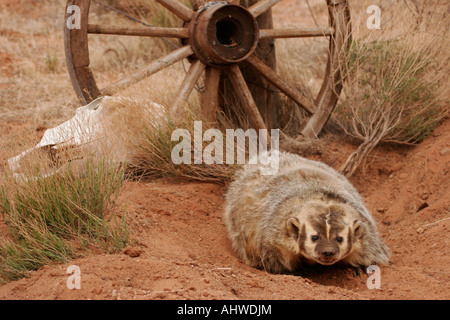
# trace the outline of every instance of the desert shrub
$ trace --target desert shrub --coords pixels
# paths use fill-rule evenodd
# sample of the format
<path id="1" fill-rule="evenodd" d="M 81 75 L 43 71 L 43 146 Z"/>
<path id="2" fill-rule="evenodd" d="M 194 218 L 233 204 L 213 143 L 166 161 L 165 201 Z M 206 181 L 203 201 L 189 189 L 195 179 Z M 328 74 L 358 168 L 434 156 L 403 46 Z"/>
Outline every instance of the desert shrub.
<path id="1" fill-rule="evenodd" d="M 347 81 L 344 87 L 344 93 L 338 104 L 335 114 L 335 118 L 347 134 L 359 139 L 362 143 L 359 150 L 341 169 L 348 174 L 352 174 L 363 157 L 375 147 L 379 142 L 392 142 L 404 144 L 414 144 L 419 143 L 430 134 L 435 126 L 448 112 L 444 102 L 437 89 L 444 84 L 440 63 L 435 58 L 427 48 L 413 49 L 403 42 L 396 40 L 384 40 L 365 42 L 354 40 L 349 50 L 345 67 Z"/>
<path id="2" fill-rule="evenodd" d="M 79 255 L 75 247 L 81 247 L 87 249 L 91 247 L 99 248 L 106 252 L 115 252 L 122 249 L 128 241 L 128 231 L 124 220 L 116 217 L 108 217 L 115 198 L 121 189 L 124 177 L 124 169 L 119 169 L 111 161 L 104 160 L 100 161 L 86 160 L 84 174 L 80 175 L 69 167 L 60 173 L 48 176 L 36 171 L 27 175 L 27 181 L 19 181 L 7 176 L 0 187 L 0 207 L 9 230 L 11 237 L 0 245 L 0 274 L 4 281 L 14 280 L 26 276 L 30 270 L 36 270 L 44 265 L 56 262 L 64 262 Z"/>
<path id="3" fill-rule="evenodd" d="M 340 171 L 350 176 L 374 147 L 380 143 L 392 143 L 412 145 L 419 143 L 429 135 L 440 121 L 449 114 L 448 99 L 448 72 L 449 58 L 446 47 L 448 43 L 448 19 L 438 19 L 434 16 L 440 11 L 438 7 L 427 2 L 424 6 L 427 10 L 422 10 L 422 15 L 430 12 L 434 15 L 427 17 L 427 26 L 416 25 L 414 20 L 405 25 L 402 16 L 408 16 L 404 4 L 397 3 L 388 11 L 395 16 L 382 29 L 369 32 L 356 29 L 351 44 L 346 53 L 341 65 L 345 80 L 342 93 L 337 105 L 333 118 L 346 134 L 356 139 L 361 143 L 357 150 L 350 155 L 345 163 L 341 166 Z"/>
<path id="4" fill-rule="evenodd" d="M 436 90 L 441 84 L 442 79 L 430 78 L 430 73 L 436 71 L 439 67 L 434 58 L 422 50 L 415 52 L 397 40 L 383 40 L 366 43 L 356 40 L 352 44 L 348 54 L 347 69 L 347 78 L 346 91 L 339 104 L 336 113 L 341 123 L 347 132 L 362 140 L 377 131 L 383 122 L 387 127 L 382 141 L 386 141 L 410 144 L 419 143 L 429 134 L 443 115 L 443 102 L 439 97 Z"/>

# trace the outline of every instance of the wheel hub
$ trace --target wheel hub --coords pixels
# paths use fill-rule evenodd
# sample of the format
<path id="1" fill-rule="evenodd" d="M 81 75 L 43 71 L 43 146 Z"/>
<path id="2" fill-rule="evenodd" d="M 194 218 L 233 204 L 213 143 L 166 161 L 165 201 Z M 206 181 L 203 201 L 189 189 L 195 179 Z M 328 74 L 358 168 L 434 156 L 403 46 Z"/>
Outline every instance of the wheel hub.
<path id="1" fill-rule="evenodd" d="M 190 43 L 196 56 L 205 64 L 215 66 L 224 66 L 239 62 L 244 60 L 252 54 L 256 48 L 259 36 L 259 30 L 257 22 L 250 12 L 241 6 L 229 4 L 222 1 L 208 2 L 204 7 L 199 9 L 190 23 L 189 29 L 190 35 Z"/>

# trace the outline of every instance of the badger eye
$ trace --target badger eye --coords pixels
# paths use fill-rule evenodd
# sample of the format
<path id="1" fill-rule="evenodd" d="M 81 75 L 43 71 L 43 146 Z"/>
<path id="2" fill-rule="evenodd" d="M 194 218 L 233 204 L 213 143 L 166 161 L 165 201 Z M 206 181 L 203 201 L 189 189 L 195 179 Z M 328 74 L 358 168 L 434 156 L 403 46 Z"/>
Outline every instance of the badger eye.
<path id="1" fill-rule="evenodd" d="M 311 238 L 311 240 L 315 242 L 316 241 L 320 238 L 319 237 L 318 235 L 312 235 Z"/>
<path id="2" fill-rule="evenodd" d="M 336 241 L 340 243 L 343 242 L 343 238 L 342 237 L 338 237 L 337 236 Z"/>

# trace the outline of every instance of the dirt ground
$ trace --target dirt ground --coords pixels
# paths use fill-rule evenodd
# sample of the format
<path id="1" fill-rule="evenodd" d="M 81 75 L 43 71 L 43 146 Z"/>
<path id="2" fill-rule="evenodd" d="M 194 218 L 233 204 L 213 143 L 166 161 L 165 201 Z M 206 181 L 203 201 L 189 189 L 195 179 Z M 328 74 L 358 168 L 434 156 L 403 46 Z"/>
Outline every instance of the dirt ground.
<path id="1" fill-rule="evenodd" d="M 377 224 L 382 237 L 393 253 L 390 265 L 381 266 L 381 289 L 369 289 L 366 284 L 367 274 L 362 279 L 353 275 L 352 270 L 333 267 L 319 267 L 300 275 L 274 275 L 246 266 L 233 255 L 226 233 L 222 217 L 224 186 L 206 183 L 162 180 L 126 183 L 118 201 L 117 214 L 126 216 L 134 244 L 121 253 L 112 255 L 91 253 L 68 263 L 42 267 L 27 278 L 0 286 L 0 299 L 302 299 L 450 299 L 450 252 L 449 248 L 450 208 L 450 118 L 441 123 L 430 137 L 416 147 L 399 147 L 385 146 L 377 148 L 351 179 L 362 195 Z M 313 157 L 337 168 L 353 147 L 341 141 L 330 141 L 326 149 Z M 16 136 L 22 120 L 2 120 L 0 127 L 3 136 L 0 147 L 9 147 L 11 138 Z M 0 48 L 0 69 L 2 77 L 13 77 L 15 73 L 13 62 L 23 58 L 12 56 Z M 67 285 L 67 267 L 77 265 L 81 272 L 81 290 L 68 290 Z M 25 126 L 29 130 L 38 132 L 42 130 L 40 122 L 30 120 Z M 15 37 L 10 30 L 0 25 L 0 37 Z M 15 85 L 4 81 L 0 85 L 0 90 Z M 22 15 L 33 14 L 32 9 L 19 11 Z"/>
<path id="2" fill-rule="evenodd" d="M 361 192 L 378 225 L 383 238 L 392 251 L 392 263 L 381 267 L 381 289 L 370 289 L 366 285 L 367 276 L 355 278 L 351 270 L 332 267 L 320 267 L 301 276 L 269 274 L 246 266 L 234 256 L 228 241 L 222 217 L 224 187 L 206 183 L 176 182 L 164 180 L 148 182 L 129 182 L 120 196 L 118 211 L 125 213 L 136 244 L 120 254 L 91 254 L 66 264 L 43 267 L 29 277 L 0 287 L 0 299 L 450 299 L 450 263 L 449 240 L 450 216 L 450 119 L 446 119 L 430 137 L 419 146 L 401 151 L 378 148 L 371 164 L 356 173 L 352 181 Z M 81 290 L 69 290 L 66 285 L 69 275 L 65 272 L 70 265 L 77 265 L 81 271 Z M 323 156 L 324 162 L 331 163 L 342 157 L 341 147 L 336 144 Z"/>

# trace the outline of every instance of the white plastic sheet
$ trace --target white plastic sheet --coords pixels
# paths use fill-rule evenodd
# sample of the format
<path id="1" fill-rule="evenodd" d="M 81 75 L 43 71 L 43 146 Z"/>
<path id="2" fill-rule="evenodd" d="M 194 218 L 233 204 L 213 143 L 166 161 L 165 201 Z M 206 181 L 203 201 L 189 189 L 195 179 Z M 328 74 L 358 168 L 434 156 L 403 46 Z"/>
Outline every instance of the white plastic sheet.
<path id="1" fill-rule="evenodd" d="M 25 179 L 21 171 L 24 159 L 28 156 L 33 156 L 33 152 L 39 152 L 57 154 L 66 150 L 82 147 L 89 152 L 98 156 L 105 154 L 118 164 L 127 161 L 127 150 L 126 146 L 122 145 L 122 139 L 115 135 L 118 131 L 111 130 L 111 123 L 108 123 L 117 110 L 111 110 L 112 106 L 123 103 L 139 103 L 131 98 L 121 97 L 101 97 L 88 104 L 77 109 L 75 116 L 54 128 L 46 130 L 40 142 L 35 146 L 8 160 L 9 167 L 17 178 Z M 157 115 L 154 119 L 160 118 L 164 116 L 164 107 L 151 101 L 148 105 L 148 111 Z M 62 168 L 56 166 L 47 174 L 53 174 Z M 150 124 L 156 126 L 156 121 Z"/>

